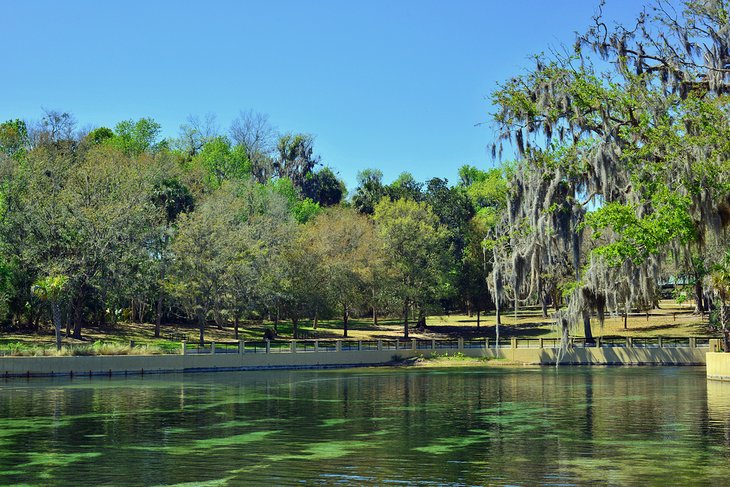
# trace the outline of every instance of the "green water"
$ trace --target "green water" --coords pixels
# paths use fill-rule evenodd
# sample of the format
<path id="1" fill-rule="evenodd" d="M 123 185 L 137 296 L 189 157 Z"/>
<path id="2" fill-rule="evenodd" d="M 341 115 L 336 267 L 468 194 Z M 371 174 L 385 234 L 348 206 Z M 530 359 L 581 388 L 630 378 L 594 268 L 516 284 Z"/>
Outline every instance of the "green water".
<path id="1" fill-rule="evenodd" d="M 703 368 L 563 368 L 529 369 L 364 369 L 347 371 L 245 372 L 135 378 L 12 381 L 0 382 L 0 484 L 63 485 L 99 484 L 118 485 L 474 485 L 726 485 L 730 463 L 730 383 L 706 382 Z"/>

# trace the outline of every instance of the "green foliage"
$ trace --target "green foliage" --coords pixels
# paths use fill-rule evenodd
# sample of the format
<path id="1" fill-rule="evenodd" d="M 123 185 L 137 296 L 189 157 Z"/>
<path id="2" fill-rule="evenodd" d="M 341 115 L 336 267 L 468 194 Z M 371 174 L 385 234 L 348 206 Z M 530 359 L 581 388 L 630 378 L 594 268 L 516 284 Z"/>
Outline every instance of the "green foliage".
<path id="1" fill-rule="evenodd" d="M 37 296 L 42 300 L 47 301 L 59 301 L 61 298 L 69 281 L 68 276 L 62 275 L 54 275 L 52 276 L 47 276 L 36 281 L 32 289 L 33 294 Z"/>
<path id="2" fill-rule="evenodd" d="M 14 120 L 9 120 L 0 124 L 0 152 L 15 158 L 20 158 L 25 152 L 29 144 L 29 139 L 27 127 L 24 121 L 16 119 Z"/>
<path id="3" fill-rule="evenodd" d="M 598 247 L 592 252 L 605 258 L 609 265 L 616 266 L 621 265 L 625 260 L 630 260 L 636 264 L 641 264 L 651 255 L 655 255 L 668 244 L 676 239 L 685 244 L 695 238 L 694 227 L 689 211 L 691 200 L 687 197 L 683 197 L 669 191 L 665 188 L 660 188 L 651 200 L 651 213 L 640 212 L 637 205 L 623 204 L 616 202 L 608 203 L 595 211 L 586 214 L 586 222 L 593 230 L 593 238 L 601 239 L 603 229 L 611 229 L 616 236 L 608 243 Z"/>
<path id="4" fill-rule="evenodd" d="M 392 200 L 405 199 L 409 199 L 415 201 L 421 201 L 423 197 L 422 190 L 422 184 L 418 182 L 414 179 L 413 175 L 407 172 L 403 172 L 390 185 L 386 187 L 386 193 Z"/>
<path id="5" fill-rule="evenodd" d="M 305 223 L 318 214 L 321 209 L 320 205 L 308 198 L 302 199 L 293 182 L 288 178 L 279 178 L 270 183 L 270 187 L 278 194 L 284 197 L 286 201 L 290 212 L 299 223 Z"/>
<path id="6" fill-rule="evenodd" d="M 161 125 L 150 118 L 142 118 L 137 121 L 127 120 L 120 122 L 115 126 L 114 133 L 114 137 L 108 140 L 110 144 L 119 149 L 129 156 L 138 156 L 143 153 L 148 152 L 156 152 L 166 147 L 166 142 L 163 140 L 158 140 L 161 129 Z"/>
<path id="7" fill-rule="evenodd" d="M 338 179 L 334 172 L 330 168 L 326 167 L 318 171 L 308 175 L 303 185 L 302 192 L 305 197 L 322 206 L 332 206 L 340 203 L 346 193 L 345 183 Z"/>
<path id="8" fill-rule="evenodd" d="M 224 137 L 216 137 L 203 145 L 202 149 L 199 153 L 193 160 L 193 164 L 201 167 L 206 175 L 206 182 L 208 186 L 214 189 L 220 187 L 224 181 L 245 179 L 251 176 L 251 165 L 244 150 L 241 146 L 232 147 L 230 141 Z"/>
<path id="9" fill-rule="evenodd" d="M 380 170 L 374 169 L 365 169 L 357 174 L 358 187 L 353 197 L 353 206 L 362 213 L 372 215 L 378 202 L 385 196 L 386 191 L 382 181 L 383 174 Z"/>
<path id="10" fill-rule="evenodd" d="M 105 143 L 113 139 L 115 135 L 113 131 L 106 127 L 100 127 L 93 130 L 87 135 L 86 140 L 92 144 L 97 145 Z"/>
<path id="11" fill-rule="evenodd" d="M 448 236 L 446 228 L 442 226 L 428 204 L 406 199 L 392 201 L 384 198 L 376 207 L 374 217 L 388 267 L 393 271 L 393 286 L 391 292 L 400 297 L 406 309 L 414 305 L 421 316 L 425 316 L 426 307 L 435 303 L 438 298 L 449 295 L 453 289 L 448 270 L 451 265 L 447 242 Z"/>

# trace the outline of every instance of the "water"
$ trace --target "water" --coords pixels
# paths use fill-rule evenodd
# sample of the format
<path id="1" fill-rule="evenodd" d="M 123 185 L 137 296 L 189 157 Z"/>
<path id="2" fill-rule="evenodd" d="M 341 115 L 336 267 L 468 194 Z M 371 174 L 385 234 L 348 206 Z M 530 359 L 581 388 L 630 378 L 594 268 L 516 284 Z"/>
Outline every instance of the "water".
<path id="1" fill-rule="evenodd" d="M 134 378 L 10 381 L 0 383 L 0 484 L 59 484 L 164 485 L 188 483 L 192 485 L 622 485 L 725 485 L 730 463 L 730 383 L 706 382 L 703 368 L 548 368 L 526 369 L 365 369 L 344 371 L 246 372 Z"/>

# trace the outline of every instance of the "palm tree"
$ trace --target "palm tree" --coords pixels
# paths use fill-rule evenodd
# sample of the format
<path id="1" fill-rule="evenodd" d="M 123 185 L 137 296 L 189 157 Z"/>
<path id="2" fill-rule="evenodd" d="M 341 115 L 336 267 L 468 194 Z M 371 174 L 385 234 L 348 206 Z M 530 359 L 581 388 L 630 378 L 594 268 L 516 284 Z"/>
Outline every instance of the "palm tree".
<path id="1" fill-rule="evenodd" d="M 55 329 L 56 347 L 59 351 L 61 347 L 61 317 L 60 304 L 66 284 L 68 280 L 67 276 L 63 275 L 57 275 L 55 276 L 49 276 L 39 279 L 32 287 L 32 292 L 44 302 L 48 302 L 51 308 L 52 319 Z"/>

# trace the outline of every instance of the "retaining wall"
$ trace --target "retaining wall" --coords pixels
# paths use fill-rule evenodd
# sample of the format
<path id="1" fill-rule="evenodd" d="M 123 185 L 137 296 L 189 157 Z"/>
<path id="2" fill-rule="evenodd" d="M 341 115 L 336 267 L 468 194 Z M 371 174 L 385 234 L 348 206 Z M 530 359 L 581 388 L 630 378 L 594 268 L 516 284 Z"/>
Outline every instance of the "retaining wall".
<path id="1" fill-rule="evenodd" d="M 571 365 L 705 365 L 707 357 L 720 356 L 725 372 L 712 374 L 730 378 L 730 354 L 706 353 L 719 350 L 719 339 L 702 340 L 703 346 L 697 346 L 696 339 L 689 339 L 686 346 L 669 346 L 661 339 L 635 347 L 630 338 L 625 344 L 593 347 L 571 347 L 561 354 L 558 348 L 544 346 L 543 340 L 519 340 L 513 338 L 508 345 L 497 348 L 487 340 L 451 341 L 422 340 L 398 343 L 378 341 L 376 348 L 366 350 L 359 344 L 356 349 L 343 349 L 341 341 L 337 341 L 334 349 L 321 350 L 317 343 L 299 350 L 302 343 L 292 342 L 285 352 L 271 352 L 268 347 L 258 353 L 247 352 L 245 344 L 241 342 L 237 353 L 216 353 L 216 344 L 210 347 L 211 353 L 192 353 L 183 345 L 180 354 L 161 355 L 30 357 L 0 357 L 0 377 L 119 375 L 206 371 L 340 367 L 379 365 L 406 358 L 459 353 L 472 358 L 502 359 L 515 364 L 553 365 L 559 360 L 560 364 Z"/>
<path id="2" fill-rule="evenodd" d="M 727 381 L 730 381 L 730 353 L 713 352 L 707 353 L 706 362 L 708 379 Z"/>

